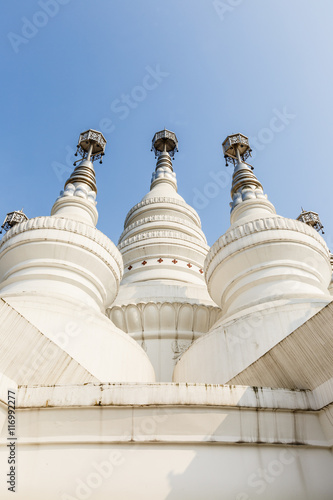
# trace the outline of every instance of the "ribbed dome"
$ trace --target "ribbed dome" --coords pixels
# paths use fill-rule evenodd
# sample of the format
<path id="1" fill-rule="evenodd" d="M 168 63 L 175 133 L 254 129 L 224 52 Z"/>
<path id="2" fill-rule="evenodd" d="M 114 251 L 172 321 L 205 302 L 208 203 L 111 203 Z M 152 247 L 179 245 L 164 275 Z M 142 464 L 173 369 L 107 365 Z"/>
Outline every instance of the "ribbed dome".
<path id="1" fill-rule="evenodd" d="M 151 189 L 143 199 L 130 210 L 125 220 L 124 231 L 120 237 L 118 247 L 123 256 L 125 272 L 123 284 L 150 280 L 163 279 L 196 284 L 205 286 L 203 275 L 203 268 L 204 260 L 209 248 L 201 228 L 200 218 L 194 209 L 188 205 L 177 192 L 177 183 L 170 156 L 165 152 L 160 155 L 158 159 L 156 169 L 152 176 Z M 209 300 L 208 295 L 204 298 Z"/>
<path id="2" fill-rule="evenodd" d="M 269 303 L 279 300 L 290 300 L 295 299 L 307 301 L 309 297 L 313 299 L 327 296 L 328 279 L 330 275 L 329 255 L 325 242 L 315 230 L 302 222 L 277 215 L 274 207 L 267 198 L 259 181 L 245 163 L 238 162 L 235 167 L 232 184 L 231 225 L 225 234 L 220 237 L 210 249 L 205 262 L 205 272 L 207 284 L 211 296 L 222 308 L 225 316 L 251 307 L 256 304 Z"/>

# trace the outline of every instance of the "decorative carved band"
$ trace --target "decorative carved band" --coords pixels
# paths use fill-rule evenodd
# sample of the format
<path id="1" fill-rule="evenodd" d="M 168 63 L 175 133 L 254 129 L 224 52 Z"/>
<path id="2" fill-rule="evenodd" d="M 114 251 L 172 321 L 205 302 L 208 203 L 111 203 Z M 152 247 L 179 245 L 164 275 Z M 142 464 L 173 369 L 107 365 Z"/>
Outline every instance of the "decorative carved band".
<path id="1" fill-rule="evenodd" d="M 195 210 L 185 202 L 174 198 L 166 197 L 153 197 L 155 198 L 150 198 L 142 201 L 135 205 L 128 213 L 125 219 L 124 227 L 126 227 L 128 220 L 133 213 L 137 210 L 145 206 L 156 203 L 167 203 L 180 206 L 187 209 L 195 219 L 199 227 L 201 228 L 201 222 L 199 217 Z"/>
<path id="2" fill-rule="evenodd" d="M 118 245 L 118 249 L 120 250 L 129 245 L 144 240 L 156 238 L 172 238 L 194 243 L 202 248 L 207 253 L 209 249 L 209 246 L 203 242 L 201 242 L 197 239 L 193 237 L 188 236 L 183 233 L 174 231 L 166 231 L 159 230 L 155 231 L 150 231 L 138 234 L 125 240 Z"/>
<path id="3" fill-rule="evenodd" d="M 181 333 L 192 332 L 194 339 L 194 332 L 201 333 L 206 333 L 214 325 L 218 318 L 221 311 L 220 307 L 200 304 L 185 303 L 179 302 L 153 302 L 149 301 L 136 304 L 118 305 L 113 306 L 107 310 L 107 314 L 117 327 L 129 334 L 137 332 L 142 334 L 145 332 L 158 336 L 159 331 L 164 332 L 168 331 L 174 335 L 179 335 L 181 338 Z M 170 329 L 172 323 L 174 324 L 174 328 Z M 183 328 L 186 323 L 186 329 Z"/>
<path id="4" fill-rule="evenodd" d="M 30 219 L 28 221 L 17 224 L 4 235 L 0 244 L 0 248 L 11 238 L 16 235 L 30 230 L 49 229 L 72 232 L 87 238 L 98 244 L 108 252 L 115 261 L 122 273 L 123 263 L 118 251 L 116 247 L 109 238 L 100 231 L 95 228 L 74 220 L 60 217 L 49 217 L 45 216 L 43 217 L 38 217 Z"/>
<path id="5" fill-rule="evenodd" d="M 183 218 L 170 216 L 166 215 L 154 215 L 139 220 L 131 224 L 125 228 L 119 239 L 119 244 L 126 234 L 133 229 L 140 226 L 150 222 L 173 222 L 178 223 L 191 228 L 195 231 L 198 232 L 201 237 L 203 242 L 206 243 L 206 240 L 201 230 L 198 226 L 193 223 L 189 223 L 188 221 Z"/>
<path id="6" fill-rule="evenodd" d="M 252 234 L 268 230 L 289 230 L 299 232 L 307 235 L 315 239 L 319 243 L 320 243 L 325 253 L 329 256 L 329 250 L 323 238 L 311 227 L 303 223 L 296 220 L 280 217 L 268 217 L 253 220 L 244 224 L 228 230 L 227 232 L 218 239 L 210 249 L 205 263 L 206 273 L 213 259 L 220 250 L 233 242 Z"/>

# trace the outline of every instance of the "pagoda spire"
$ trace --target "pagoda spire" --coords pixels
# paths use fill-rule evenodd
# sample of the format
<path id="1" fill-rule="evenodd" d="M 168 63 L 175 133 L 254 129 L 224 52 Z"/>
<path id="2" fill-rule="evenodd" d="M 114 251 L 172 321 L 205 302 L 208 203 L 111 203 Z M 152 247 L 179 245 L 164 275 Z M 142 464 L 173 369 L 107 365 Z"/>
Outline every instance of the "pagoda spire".
<path id="1" fill-rule="evenodd" d="M 266 194 L 264 194 L 263 187 L 253 172 L 253 167 L 245 161 L 251 154 L 251 149 L 247 137 L 241 134 L 234 134 L 227 137 L 222 145 L 227 167 L 230 162 L 234 165 L 234 171 L 232 181 L 231 194 L 232 202 L 230 203 L 231 209 L 231 224 L 246 217 L 250 219 L 276 213 L 274 206 L 269 201 Z"/>
<path id="2" fill-rule="evenodd" d="M 61 216 L 84 222 L 90 225 L 96 225 L 98 217 L 98 213 L 96 207 L 96 198 L 97 190 L 95 173 L 93 163 L 98 158 L 102 164 L 106 142 L 104 137 L 101 132 L 90 129 L 80 134 L 75 157 L 79 154 L 81 158 L 74 162 L 75 169 L 65 183 L 63 192 L 62 190 L 59 196 L 52 208 L 51 215 Z M 80 162 L 78 166 L 75 165 Z"/>
<path id="3" fill-rule="evenodd" d="M 151 184 L 151 190 L 160 183 L 169 183 L 177 192 L 177 184 L 176 175 L 173 170 L 172 160 L 174 157 L 175 152 L 178 152 L 178 141 L 174 132 L 165 129 L 155 134 L 152 141 L 152 150 L 155 154 L 155 158 L 157 158 L 156 168 L 152 175 Z"/>

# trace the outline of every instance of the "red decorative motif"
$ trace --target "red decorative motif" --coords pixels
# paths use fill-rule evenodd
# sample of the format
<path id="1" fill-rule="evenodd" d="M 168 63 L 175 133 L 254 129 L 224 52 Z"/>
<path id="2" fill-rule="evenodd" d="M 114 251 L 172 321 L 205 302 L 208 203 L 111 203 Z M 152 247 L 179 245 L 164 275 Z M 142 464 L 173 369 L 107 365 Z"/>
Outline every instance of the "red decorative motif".
<path id="1" fill-rule="evenodd" d="M 162 263 L 163 261 L 162 257 L 161 259 L 160 257 L 157 261 L 157 262 Z"/>
<path id="2" fill-rule="evenodd" d="M 189 262 L 187 265 L 188 268 L 191 268 L 192 266 Z"/>
<path id="3" fill-rule="evenodd" d="M 202 274 L 205 272 L 201 269 L 199 269 L 199 272 Z"/>
<path id="4" fill-rule="evenodd" d="M 175 265 L 178 261 L 175 259 L 171 261 L 174 263 Z"/>
<path id="5" fill-rule="evenodd" d="M 144 260 L 142 263 L 142 265 L 146 265 L 147 263 L 148 262 Z"/>
<path id="6" fill-rule="evenodd" d="M 131 270 L 132 268 L 131 264 L 128 268 L 128 270 Z"/>

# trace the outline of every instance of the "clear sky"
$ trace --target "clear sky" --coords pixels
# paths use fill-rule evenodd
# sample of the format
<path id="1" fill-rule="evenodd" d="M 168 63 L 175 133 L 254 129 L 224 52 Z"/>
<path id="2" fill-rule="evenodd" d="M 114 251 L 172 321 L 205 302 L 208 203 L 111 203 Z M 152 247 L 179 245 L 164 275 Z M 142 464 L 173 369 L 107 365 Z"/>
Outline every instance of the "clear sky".
<path id="1" fill-rule="evenodd" d="M 253 160 L 254 171 L 280 215 L 293 218 L 299 215 L 301 207 L 318 212 L 325 227 L 325 238 L 333 252 L 333 222 L 331 214 L 332 179 L 331 152 L 333 140 L 332 109 L 333 71 L 332 66 L 333 28 L 333 2 L 329 0 L 227 0 L 223 1 L 203 0 L 12 0 L 4 5 L 0 21 L 2 41 L 1 49 L 2 194 L 0 198 L 0 215 L 22 207 L 29 217 L 47 215 L 71 171 L 71 155 L 80 133 L 89 128 L 102 130 L 108 142 L 103 166 L 96 163 L 98 191 L 99 228 L 117 243 L 127 211 L 147 193 L 155 163 L 154 155 L 150 151 L 152 135 L 165 127 L 175 132 L 179 141 L 179 151 L 174 160 L 180 194 L 197 209 L 210 246 L 229 226 L 229 214 L 231 167 L 225 168 L 221 144 L 227 135 L 240 131 L 249 137 L 255 153 Z"/>

